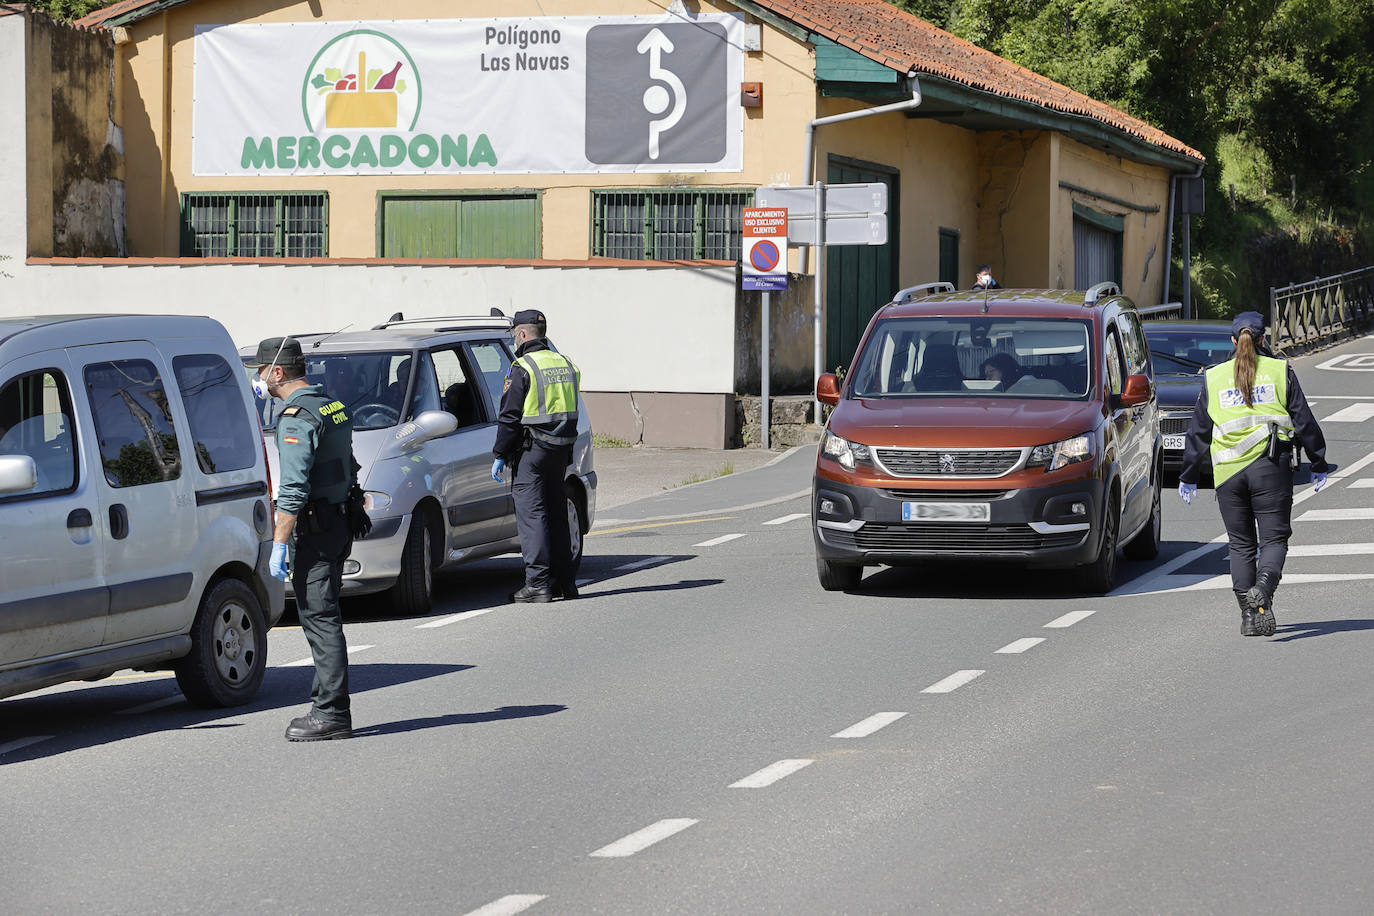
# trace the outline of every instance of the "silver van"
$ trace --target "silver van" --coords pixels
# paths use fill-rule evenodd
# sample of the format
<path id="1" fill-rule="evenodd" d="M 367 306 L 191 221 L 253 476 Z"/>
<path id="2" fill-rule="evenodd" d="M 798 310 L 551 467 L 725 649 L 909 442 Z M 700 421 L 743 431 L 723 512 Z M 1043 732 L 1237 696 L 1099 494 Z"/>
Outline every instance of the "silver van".
<path id="1" fill-rule="evenodd" d="M 199 706 L 243 705 L 256 694 L 266 669 L 267 631 L 284 613 L 284 586 L 268 574 L 272 534 L 269 469 L 249 387 L 228 332 L 212 318 L 144 315 L 74 315 L 0 319 L 0 698 L 72 680 L 98 680 L 122 669 L 174 670 L 184 696 Z"/>
<path id="2" fill-rule="evenodd" d="M 509 471 L 503 484 L 490 476 L 500 400 L 513 355 L 510 318 L 499 316 L 394 319 L 364 331 L 298 334 L 306 361 L 306 379 L 345 404 L 353 421 L 353 446 L 373 528 L 366 538 L 355 541 L 343 568 L 342 587 L 347 596 L 383 592 L 392 612 L 417 616 L 431 610 L 434 570 L 519 549 Z M 580 418 L 572 462 L 565 475 L 565 508 L 575 568 L 580 563 L 584 536 L 595 520 L 597 476 L 593 468 L 592 430 L 584 404 L 579 404 Z M 256 401 L 263 429 L 273 431 L 282 401 Z M 267 442 L 274 473 L 277 459 L 274 436 Z M 239 351 L 246 361 L 257 352 L 252 345 Z"/>

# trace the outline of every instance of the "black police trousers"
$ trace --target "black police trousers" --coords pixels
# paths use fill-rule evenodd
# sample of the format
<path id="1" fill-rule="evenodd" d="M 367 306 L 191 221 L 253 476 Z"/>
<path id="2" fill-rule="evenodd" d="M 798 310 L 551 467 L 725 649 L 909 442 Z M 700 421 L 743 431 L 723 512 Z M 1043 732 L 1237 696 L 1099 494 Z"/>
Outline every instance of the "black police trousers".
<path id="1" fill-rule="evenodd" d="M 1280 580 L 1288 549 L 1293 501 L 1292 472 L 1285 453 L 1275 460 L 1262 456 L 1216 487 L 1216 497 L 1228 536 L 1231 574 L 1234 592 L 1243 596 L 1262 576 L 1266 588 L 1272 592 Z"/>
<path id="2" fill-rule="evenodd" d="M 520 455 L 513 476 L 512 489 L 518 533 L 525 566 L 526 586 L 547 591 L 573 582 L 572 556 L 564 479 L 572 457 L 572 445 L 554 446 L 534 440 L 528 449 Z"/>
<path id="3" fill-rule="evenodd" d="M 330 724 L 351 723 L 347 652 L 339 602 L 343 562 L 351 548 L 352 539 L 346 520 L 334 505 L 316 503 L 316 525 L 312 526 L 304 511 L 298 518 L 295 530 L 295 546 L 291 566 L 292 582 L 299 620 L 310 648 L 315 668 L 311 691 L 312 711 L 317 719 Z"/>

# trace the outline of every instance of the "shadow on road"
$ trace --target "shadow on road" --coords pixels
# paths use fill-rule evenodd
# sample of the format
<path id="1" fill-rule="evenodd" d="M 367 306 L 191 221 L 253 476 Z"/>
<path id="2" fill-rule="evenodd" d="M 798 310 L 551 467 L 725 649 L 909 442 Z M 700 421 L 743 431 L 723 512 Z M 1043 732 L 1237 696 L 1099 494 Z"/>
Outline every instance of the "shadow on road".
<path id="1" fill-rule="evenodd" d="M 581 598 L 597 598 L 621 595 L 673 591 L 700 588 L 723 584 L 724 579 L 700 579 L 698 580 L 683 580 L 676 583 L 623 588 L 601 591 L 587 591 L 585 587 L 581 591 Z"/>
<path id="2" fill-rule="evenodd" d="M 1284 642 L 1320 636 L 1371 630 L 1374 630 L 1374 620 L 1366 619 L 1344 620 L 1312 621 L 1295 624 L 1278 626 L 1276 636 L 1271 638 L 1270 642 Z"/>
<path id="3" fill-rule="evenodd" d="M 476 713 L 458 713 L 379 724 L 354 730 L 354 737 L 372 737 L 454 725 L 463 725 L 547 715 L 567 710 L 567 706 L 556 704 L 542 704 L 542 705 L 502 707 L 488 712 Z"/>
<path id="4" fill-rule="evenodd" d="M 884 567 L 875 571 L 868 571 L 857 588 L 849 594 L 896 598 L 936 598 L 959 599 L 982 598 L 1063 598 L 1078 597 L 1097 598 L 1103 596 L 1085 593 L 1079 584 L 1077 570 L 1022 569 L 1012 565 L 990 567 L 973 561 L 940 560 L 927 565 L 911 567 Z M 1154 561 L 1136 562 L 1120 558 L 1116 580 L 1117 587 L 1147 575 L 1163 563 L 1166 559 L 1162 556 Z"/>

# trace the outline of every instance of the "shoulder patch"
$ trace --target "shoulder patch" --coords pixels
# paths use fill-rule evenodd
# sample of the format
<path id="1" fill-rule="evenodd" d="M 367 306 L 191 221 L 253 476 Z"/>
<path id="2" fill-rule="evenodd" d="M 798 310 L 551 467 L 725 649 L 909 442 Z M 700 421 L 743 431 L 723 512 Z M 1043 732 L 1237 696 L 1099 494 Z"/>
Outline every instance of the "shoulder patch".
<path id="1" fill-rule="evenodd" d="M 281 416 L 291 417 L 302 413 L 302 409 L 297 406 L 291 406 L 283 409 Z"/>
<path id="2" fill-rule="evenodd" d="M 299 443 L 299 439 L 294 436 L 284 436 L 282 441 L 286 444 L 294 445 Z"/>
<path id="3" fill-rule="evenodd" d="M 503 393 L 509 390 L 511 386 L 511 379 L 508 373 L 504 381 L 503 389 Z"/>

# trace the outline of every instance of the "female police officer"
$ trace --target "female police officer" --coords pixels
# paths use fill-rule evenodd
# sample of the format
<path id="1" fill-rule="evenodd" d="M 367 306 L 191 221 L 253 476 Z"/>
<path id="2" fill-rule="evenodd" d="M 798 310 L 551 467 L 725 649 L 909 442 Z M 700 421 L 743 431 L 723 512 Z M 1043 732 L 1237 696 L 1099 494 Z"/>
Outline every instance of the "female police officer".
<path id="1" fill-rule="evenodd" d="M 1290 455 L 1295 437 L 1310 457 L 1316 491 L 1325 484 L 1328 470 L 1323 434 L 1311 412 L 1292 368 L 1283 360 L 1274 358 L 1263 346 L 1264 319 L 1258 312 L 1245 312 L 1234 318 L 1231 335 L 1237 351 L 1231 360 L 1208 369 L 1188 431 L 1179 488 L 1181 499 L 1190 504 L 1206 457 L 1210 456 L 1217 498 L 1229 539 L 1231 577 L 1242 615 L 1243 636 L 1271 636 L 1276 631 L 1272 600 L 1282 573 L 1291 527 L 1293 488 Z"/>

